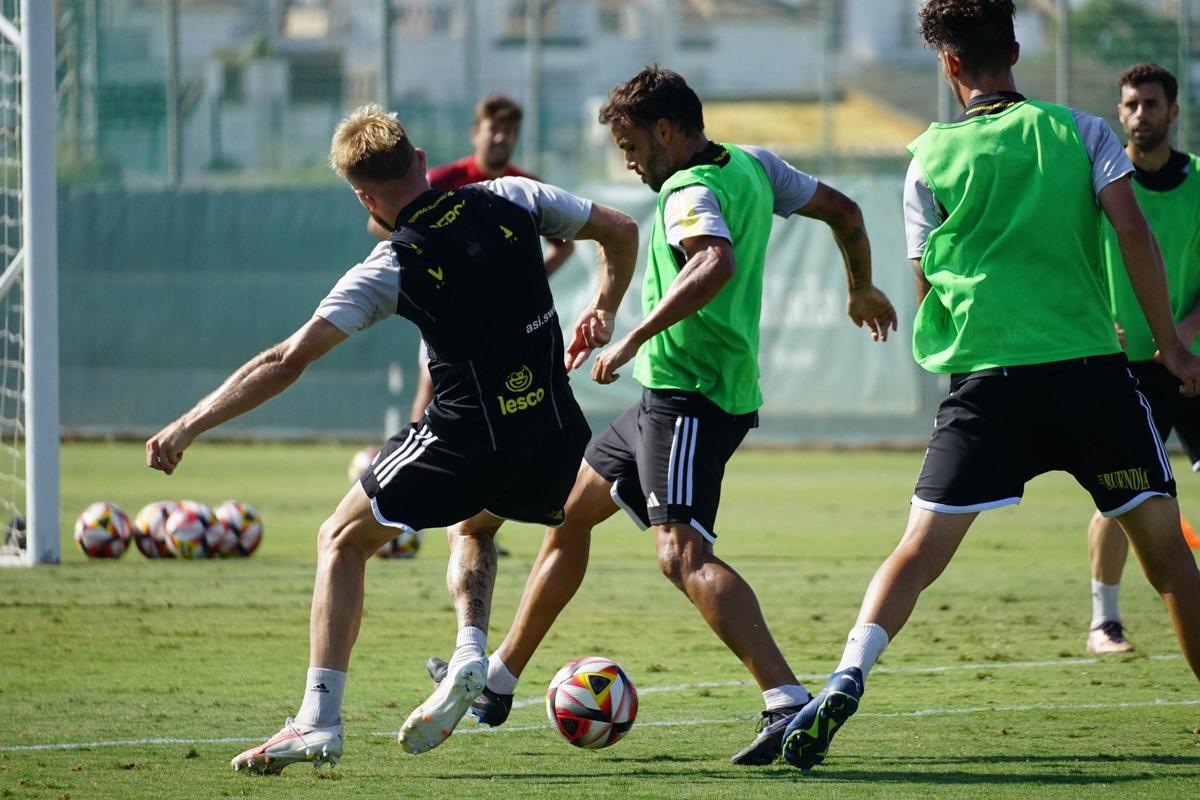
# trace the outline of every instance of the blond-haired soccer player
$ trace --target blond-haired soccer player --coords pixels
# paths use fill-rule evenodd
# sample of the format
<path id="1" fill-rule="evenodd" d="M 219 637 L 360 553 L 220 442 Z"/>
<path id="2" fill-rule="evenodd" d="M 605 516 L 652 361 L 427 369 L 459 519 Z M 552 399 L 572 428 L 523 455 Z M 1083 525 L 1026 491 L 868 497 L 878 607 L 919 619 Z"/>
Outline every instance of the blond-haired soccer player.
<path id="1" fill-rule="evenodd" d="M 496 566 L 494 535 L 505 518 L 558 525 L 590 432 L 568 384 L 567 373 L 611 336 L 614 315 L 631 278 L 637 251 L 637 225 L 621 213 L 526 178 L 502 178 L 454 191 L 432 190 L 426 178 L 426 154 L 413 146 L 396 117 L 371 104 L 352 113 L 334 133 L 330 161 L 374 219 L 392 234 L 339 280 L 311 317 L 292 336 L 248 361 L 212 393 L 146 443 L 147 465 L 171 474 L 196 436 L 253 408 L 293 384 L 307 366 L 354 333 L 395 314 L 415 322 L 430 348 L 437 395 L 421 419 L 397 432 L 319 530 L 316 580 L 311 610 L 309 668 L 301 708 L 274 737 L 232 759 L 234 768 L 273 773 L 294 762 L 335 763 L 342 756 L 342 699 L 351 651 L 361 622 L 365 563 L 398 530 L 451 525 L 452 549 L 447 581 L 457 614 L 459 633 L 447 680 L 404 722 L 399 741 L 409 753 L 426 751 L 442 742 L 484 687 L 486 633 Z M 601 264 L 596 296 L 573 327 L 571 343 L 565 345 L 548 285 L 540 247 L 540 235 L 597 240 Z"/>

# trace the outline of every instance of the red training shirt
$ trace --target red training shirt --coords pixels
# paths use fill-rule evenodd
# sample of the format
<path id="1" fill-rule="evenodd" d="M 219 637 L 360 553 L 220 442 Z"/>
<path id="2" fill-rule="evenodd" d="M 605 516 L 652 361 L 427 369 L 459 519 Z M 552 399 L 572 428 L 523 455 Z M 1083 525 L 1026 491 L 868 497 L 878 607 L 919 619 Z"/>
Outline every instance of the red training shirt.
<path id="1" fill-rule="evenodd" d="M 428 171 L 427 177 L 432 188 L 442 190 L 457 189 L 470 184 L 490 180 L 491 176 L 485 175 L 477 166 L 474 156 L 470 155 L 459 160 L 435 167 Z M 536 176 L 530 174 L 509 163 L 504 167 L 503 176 L 524 177 L 537 180 Z"/>

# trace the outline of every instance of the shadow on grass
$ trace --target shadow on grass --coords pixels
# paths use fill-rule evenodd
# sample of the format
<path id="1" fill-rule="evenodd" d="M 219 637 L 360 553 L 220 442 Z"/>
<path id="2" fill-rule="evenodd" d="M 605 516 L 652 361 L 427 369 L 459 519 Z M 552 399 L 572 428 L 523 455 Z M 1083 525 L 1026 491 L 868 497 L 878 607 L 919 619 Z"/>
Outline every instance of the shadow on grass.
<path id="1" fill-rule="evenodd" d="M 759 768 L 704 769 L 688 766 L 687 775 L 689 782 L 717 784 L 732 781 L 805 781 L 815 785 L 841 783 L 889 783 L 938 786 L 951 785 L 1026 784 L 1038 785 L 1087 786 L 1096 784 L 1125 785 L 1168 777 L 1161 769 L 1165 767 L 1184 767 L 1177 774 L 1182 777 L 1196 774 L 1192 771 L 1200 767 L 1200 757 L 1163 755 L 1127 756 L 1092 755 L 1084 756 L 1042 756 L 1009 754 L 992 756 L 918 757 L 869 761 L 876 768 L 865 768 L 854 763 L 864 759 L 839 759 L 839 763 L 823 766 L 807 774 L 782 765 Z M 711 761 L 703 757 L 682 757 L 669 755 L 607 759 L 627 764 L 628 768 L 609 771 L 589 771 L 585 774 L 534 771 L 490 774 L 492 780 L 536 781 L 541 784 L 573 785 L 598 779 L 642 778 L 674 779 L 680 777 L 679 769 L 654 769 L 655 765 L 687 764 Z M 461 774 L 428 776 L 430 780 L 455 781 L 464 779 Z M 977 767 L 973 771 L 959 767 Z M 1130 768 L 1142 770 L 1130 773 Z"/>

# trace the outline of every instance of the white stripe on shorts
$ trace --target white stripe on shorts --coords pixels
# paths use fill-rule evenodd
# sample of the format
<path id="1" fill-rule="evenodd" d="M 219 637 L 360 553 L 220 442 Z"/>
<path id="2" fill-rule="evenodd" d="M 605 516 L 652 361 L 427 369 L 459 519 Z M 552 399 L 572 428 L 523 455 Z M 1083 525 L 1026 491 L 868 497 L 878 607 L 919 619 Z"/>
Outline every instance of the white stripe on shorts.
<path id="1" fill-rule="evenodd" d="M 686 505 L 691 507 L 693 500 L 694 456 L 696 444 L 698 437 L 698 430 L 699 422 L 698 418 L 692 418 L 692 426 L 691 439 L 689 444 L 687 474 L 686 489 Z"/>
<path id="2" fill-rule="evenodd" d="M 693 497 L 693 465 L 696 439 L 698 428 L 698 419 L 693 417 L 677 417 L 669 460 L 667 483 L 667 504 L 690 505 Z"/>
<path id="3" fill-rule="evenodd" d="M 415 436 L 407 440 L 404 445 L 392 454 L 386 460 L 376 467 L 375 472 L 377 480 L 381 489 L 387 485 L 395 476 L 401 468 L 417 459 L 437 437 L 428 431 L 428 427 L 424 426 Z"/>
<path id="4" fill-rule="evenodd" d="M 376 476 L 378 482 L 379 470 L 384 469 L 407 452 L 411 445 L 414 437 L 420 432 L 415 427 L 410 429 L 404 442 L 396 449 L 381 459 L 378 455 L 371 467 Z"/>
<path id="5" fill-rule="evenodd" d="M 676 460 L 677 450 L 679 446 L 680 432 L 684 421 L 684 417 L 677 417 L 675 422 L 671 448 L 669 456 L 667 480 L 667 493 L 666 502 L 670 504 L 675 502 L 674 497 L 674 486 L 676 466 Z"/>
<path id="6" fill-rule="evenodd" d="M 1173 480 L 1173 475 L 1165 447 L 1158 433 L 1153 418 L 1151 407 L 1148 401 L 1141 391 L 1134 389 L 1145 412 L 1150 433 L 1155 444 L 1159 461 L 1165 480 Z"/>

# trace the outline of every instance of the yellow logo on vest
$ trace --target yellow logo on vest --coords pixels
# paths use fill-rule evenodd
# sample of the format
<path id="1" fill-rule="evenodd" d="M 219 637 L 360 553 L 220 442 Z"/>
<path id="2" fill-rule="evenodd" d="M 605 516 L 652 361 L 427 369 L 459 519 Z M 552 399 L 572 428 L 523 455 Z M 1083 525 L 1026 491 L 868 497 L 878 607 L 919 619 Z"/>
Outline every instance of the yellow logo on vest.
<path id="1" fill-rule="evenodd" d="M 465 205 L 465 202 L 459 202 L 450 209 L 440 218 L 429 226 L 433 228 L 441 228 L 449 225 L 455 222 L 460 215 L 462 209 Z"/>
<path id="2" fill-rule="evenodd" d="M 531 385 L 533 381 L 533 376 L 532 372 L 528 366 L 522 366 L 519 370 L 515 371 L 508 376 L 505 383 L 506 388 L 511 392 L 518 393 L 526 391 Z"/>
<path id="3" fill-rule="evenodd" d="M 518 396 L 509 398 L 498 395 L 497 399 L 502 415 L 515 414 L 533 407 L 542 402 L 545 396 L 545 391 L 542 387 L 532 390 L 533 374 L 528 366 L 522 366 L 519 370 L 515 371 L 508 376 L 505 382 L 505 387 Z"/>
<path id="4" fill-rule="evenodd" d="M 1146 468 L 1132 468 L 1097 475 L 1099 483 L 1107 490 L 1116 490 L 1147 491 L 1151 488 Z"/>

